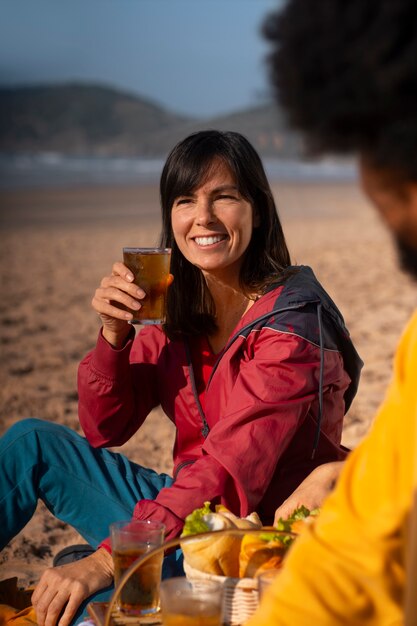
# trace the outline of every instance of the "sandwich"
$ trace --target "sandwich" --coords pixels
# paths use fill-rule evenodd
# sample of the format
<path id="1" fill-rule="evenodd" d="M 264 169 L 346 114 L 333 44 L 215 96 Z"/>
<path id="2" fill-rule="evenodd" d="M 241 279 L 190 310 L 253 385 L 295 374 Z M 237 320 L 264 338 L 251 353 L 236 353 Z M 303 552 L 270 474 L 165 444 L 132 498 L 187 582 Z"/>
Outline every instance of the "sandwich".
<path id="1" fill-rule="evenodd" d="M 222 505 L 216 506 L 214 513 L 210 508 L 210 502 L 205 502 L 203 507 L 197 509 L 187 516 L 181 537 L 196 535 L 195 541 L 180 544 L 184 555 L 185 565 L 205 573 L 236 578 L 255 577 L 269 569 L 279 569 L 290 546 L 296 537 L 303 529 L 318 513 L 318 509 L 311 511 L 302 505 L 287 519 L 280 518 L 275 527 L 263 527 L 257 514 L 253 513 L 244 518 L 239 518 Z M 234 535 L 233 534 L 221 535 L 213 534 L 213 537 L 199 538 L 197 534 L 233 528 L 263 530 L 263 532 Z"/>
<path id="2" fill-rule="evenodd" d="M 181 544 L 186 564 L 193 568 L 209 574 L 232 577 L 239 577 L 239 556 L 242 539 L 242 535 L 229 534 L 222 536 L 215 535 L 211 538 L 200 539 L 196 537 L 195 541 Z M 239 518 L 222 505 L 215 506 L 215 513 L 210 508 L 210 502 L 205 502 L 203 507 L 195 510 L 186 518 L 181 538 L 205 532 L 234 528 L 243 529 L 254 529 L 262 527 L 261 521 L 255 512 L 244 518 Z"/>
<path id="3" fill-rule="evenodd" d="M 294 511 L 290 517 L 286 519 L 280 518 L 276 526 L 269 529 L 265 528 L 265 533 L 259 534 L 248 534 L 243 537 L 241 547 L 239 558 L 239 577 L 256 577 L 269 569 L 279 569 L 282 567 L 284 558 L 289 548 L 297 536 L 314 517 L 318 515 L 318 509 L 310 511 L 307 507 L 301 506 Z"/>
<path id="4" fill-rule="evenodd" d="M 242 540 L 239 556 L 239 578 L 245 578 L 247 577 L 252 578 L 257 577 L 265 571 L 271 569 L 278 569 L 282 567 L 282 562 L 291 542 L 292 536 L 287 534 L 283 535 L 275 532 L 274 528 L 271 528 L 269 532 L 266 532 L 259 535 L 249 534 L 244 536 Z"/>

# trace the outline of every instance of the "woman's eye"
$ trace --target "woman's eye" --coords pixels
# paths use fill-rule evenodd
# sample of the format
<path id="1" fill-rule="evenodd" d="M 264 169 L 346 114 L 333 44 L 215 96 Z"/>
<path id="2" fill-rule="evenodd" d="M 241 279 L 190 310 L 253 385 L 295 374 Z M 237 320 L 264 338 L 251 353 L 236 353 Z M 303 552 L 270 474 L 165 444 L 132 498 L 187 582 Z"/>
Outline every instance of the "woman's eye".
<path id="1" fill-rule="evenodd" d="M 237 198 L 231 195 L 224 194 L 217 196 L 217 199 L 224 200 L 232 200 L 236 201 L 237 199 Z"/>
<path id="2" fill-rule="evenodd" d="M 181 198 L 176 201 L 176 206 L 188 204 L 192 201 L 190 199 L 186 198 Z"/>

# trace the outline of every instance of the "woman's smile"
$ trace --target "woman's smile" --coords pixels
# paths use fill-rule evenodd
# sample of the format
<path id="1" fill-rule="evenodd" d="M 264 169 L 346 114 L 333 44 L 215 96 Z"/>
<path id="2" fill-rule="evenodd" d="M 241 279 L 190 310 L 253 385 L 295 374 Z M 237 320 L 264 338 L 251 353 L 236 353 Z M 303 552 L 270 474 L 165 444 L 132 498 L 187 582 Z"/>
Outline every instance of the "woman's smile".
<path id="1" fill-rule="evenodd" d="M 175 199 L 171 213 L 172 228 L 176 242 L 183 256 L 191 263 L 201 269 L 203 273 L 221 275 L 225 281 L 233 267 L 234 282 L 252 236 L 253 224 L 253 211 L 251 203 L 242 196 L 237 187 L 236 181 L 229 168 L 222 161 L 218 160 L 213 162 L 209 176 L 201 186 Z"/>
<path id="2" fill-rule="evenodd" d="M 210 236 L 202 236 L 194 237 L 194 240 L 197 245 L 201 247 L 205 247 L 212 246 L 219 243 L 224 241 L 227 237 L 227 235 L 214 235 Z"/>

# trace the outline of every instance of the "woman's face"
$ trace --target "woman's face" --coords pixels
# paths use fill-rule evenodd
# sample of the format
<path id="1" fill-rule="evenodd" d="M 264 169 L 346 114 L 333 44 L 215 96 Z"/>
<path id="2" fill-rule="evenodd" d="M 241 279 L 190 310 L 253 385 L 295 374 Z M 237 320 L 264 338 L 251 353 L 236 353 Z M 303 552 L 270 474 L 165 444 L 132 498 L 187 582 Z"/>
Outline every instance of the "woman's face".
<path id="1" fill-rule="evenodd" d="M 209 178 L 198 188 L 186 195 L 177 197 L 173 204 L 171 212 L 171 222 L 175 240 L 184 257 L 191 263 L 201 269 L 204 275 L 213 275 L 227 282 L 236 282 L 245 252 L 251 239 L 253 227 L 253 206 L 241 196 L 237 188 L 235 179 L 228 167 L 221 160 L 213 162 Z"/>

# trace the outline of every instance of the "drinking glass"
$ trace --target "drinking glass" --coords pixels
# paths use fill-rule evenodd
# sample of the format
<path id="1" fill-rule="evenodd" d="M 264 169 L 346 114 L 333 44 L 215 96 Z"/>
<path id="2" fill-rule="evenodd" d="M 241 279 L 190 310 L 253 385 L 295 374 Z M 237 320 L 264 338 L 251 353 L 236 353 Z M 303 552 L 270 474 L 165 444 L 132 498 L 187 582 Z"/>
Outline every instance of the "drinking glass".
<path id="1" fill-rule="evenodd" d="M 211 580 L 203 580 L 189 581 L 185 576 L 163 580 L 160 587 L 160 594 L 162 621 L 164 626 L 222 626 L 223 589 L 221 583 Z"/>
<path id="2" fill-rule="evenodd" d="M 145 291 L 146 297 L 140 301 L 141 307 L 138 311 L 132 310 L 133 318 L 132 323 L 147 324 L 156 324 L 165 322 L 165 315 L 167 291 L 169 283 L 170 262 L 171 252 L 170 248 L 145 248 L 125 247 L 123 250 L 123 257 L 124 263 L 134 275 L 134 283 Z"/>
<path id="3" fill-rule="evenodd" d="M 118 521 L 110 525 L 113 558 L 115 570 L 114 574 L 116 586 L 128 568 L 140 557 L 149 552 L 163 543 L 165 527 L 162 523 L 148 520 L 144 521 L 136 520 L 132 521 Z M 120 592 L 118 607 L 121 612 L 132 615 L 143 615 L 155 613 L 159 610 L 159 587 L 160 583 L 163 557 L 163 551 L 149 559 L 130 577 Z"/>

